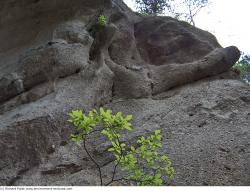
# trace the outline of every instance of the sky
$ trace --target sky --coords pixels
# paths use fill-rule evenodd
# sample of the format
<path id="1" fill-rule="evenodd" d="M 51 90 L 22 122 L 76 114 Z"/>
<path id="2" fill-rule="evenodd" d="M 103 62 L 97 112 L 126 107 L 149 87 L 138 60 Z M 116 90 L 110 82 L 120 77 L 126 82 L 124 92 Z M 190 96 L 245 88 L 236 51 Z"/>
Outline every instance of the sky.
<path id="1" fill-rule="evenodd" d="M 202 10 L 195 18 L 196 27 L 206 30 L 210 32 L 215 35 L 220 44 L 224 47 L 233 45 L 237 46 L 240 50 L 246 54 L 250 54 L 250 14 L 248 13 L 250 5 L 250 0 L 210 0 L 210 5 Z M 134 0 L 123 0 L 131 9 L 135 10 Z"/>

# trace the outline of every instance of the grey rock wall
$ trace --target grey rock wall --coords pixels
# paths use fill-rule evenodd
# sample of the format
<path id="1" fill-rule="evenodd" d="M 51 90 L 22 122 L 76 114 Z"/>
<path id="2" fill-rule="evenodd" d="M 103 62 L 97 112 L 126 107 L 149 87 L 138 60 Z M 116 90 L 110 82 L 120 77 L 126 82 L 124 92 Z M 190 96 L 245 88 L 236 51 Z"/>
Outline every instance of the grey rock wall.
<path id="1" fill-rule="evenodd" d="M 169 17 L 141 17 L 132 12 L 122 1 L 100 0 L 58 0 L 54 1 L 44 0 L 15 0 L 13 1 L 0 1 L 0 162 L 0 185 L 59 185 L 63 186 L 78 185 L 98 185 L 98 173 L 81 148 L 68 140 L 73 128 L 67 121 L 69 112 L 73 109 L 83 109 L 87 111 L 101 106 L 134 115 L 133 123 L 135 130 L 125 141 L 133 142 L 138 135 L 146 135 L 155 129 L 161 129 L 164 135 L 163 150 L 172 160 L 178 174 L 169 185 L 249 185 L 250 175 L 249 162 L 249 120 L 250 106 L 249 87 L 237 79 L 237 75 L 230 69 L 240 56 L 239 50 L 233 46 L 225 48 L 221 47 L 214 36 L 209 33 Z M 113 159 L 106 151 L 108 144 L 101 138 L 95 137 L 89 141 L 90 149 L 95 158 L 101 162 L 108 177 L 113 167 L 109 164 L 104 163 Z M 105 15 L 108 23 L 107 27 L 96 28 L 99 14 Z M 118 181 L 118 185 L 125 184 Z"/>

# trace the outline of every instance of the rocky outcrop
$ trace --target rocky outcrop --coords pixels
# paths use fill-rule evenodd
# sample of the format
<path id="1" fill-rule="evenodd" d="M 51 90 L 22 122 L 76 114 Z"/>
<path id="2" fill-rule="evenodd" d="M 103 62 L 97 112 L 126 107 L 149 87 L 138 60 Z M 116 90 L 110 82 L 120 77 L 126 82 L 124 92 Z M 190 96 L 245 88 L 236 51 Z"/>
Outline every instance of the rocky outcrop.
<path id="1" fill-rule="evenodd" d="M 235 47 L 222 48 L 214 36 L 209 33 L 169 17 L 141 17 L 132 12 L 122 1 L 82 0 L 42 1 L 18 0 L 10 2 L 6 1 L 0 2 L 0 89 L 0 185 L 98 185 L 98 175 L 82 149 L 68 140 L 73 127 L 67 122 L 67 113 L 73 109 L 82 108 L 86 111 L 102 106 L 133 115 L 135 131 L 125 140 L 132 143 L 137 136 L 148 133 L 155 129 L 161 129 L 164 135 L 164 152 L 168 153 L 177 171 L 176 178 L 169 184 L 176 185 L 249 185 L 250 171 L 247 165 L 249 161 L 249 118 L 250 106 L 249 87 L 238 80 L 230 69 L 240 56 L 239 50 Z M 112 167 L 107 162 L 113 159 L 106 153 L 107 145 L 103 139 L 96 137 L 89 141 L 90 150 L 97 159 L 101 161 L 108 175 Z M 98 27 L 97 19 L 100 14 L 106 15 L 108 26 Z"/>

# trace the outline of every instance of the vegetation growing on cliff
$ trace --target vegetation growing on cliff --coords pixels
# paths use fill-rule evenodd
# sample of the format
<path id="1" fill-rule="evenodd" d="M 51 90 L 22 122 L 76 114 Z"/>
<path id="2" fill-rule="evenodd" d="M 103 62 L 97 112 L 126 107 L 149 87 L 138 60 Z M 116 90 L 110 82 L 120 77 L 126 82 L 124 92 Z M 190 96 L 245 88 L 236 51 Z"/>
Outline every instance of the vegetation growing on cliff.
<path id="1" fill-rule="evenodd" d="M 240 60 L 234 65 L 234 69 L 238 70 L 240 74 L 240 78 L 247 83 L 250 84 L 250 55 L 245 55 L 243 54 Z"/>
<path id="2" fill-rule="evenodd" d="M 100 15 L 98 18 L 98 24 L 101 26 L 106 26 L 107 24 L 106 17 L 104 15 Z"/>
<path id="3" fill-rule="evenodd" d="M 173 178 L 175 172 L 171 162 L 167 155 L 162 155 L 158 153 L 158 149 L 162 147 L 161 141 L 162 137 L 160 130 L 155 130 L 153 134 L 147 137 L 142 136 L 138 138 L 136 146 L 130 146 L 123 142 L 123 134 L 128 131 L 131 132 L 133 128 L 131 124 L 132 119 L 132 115 L 124 116 L 120 111 L 116 114 L 112 114 L 112 110 L 105 110 L 101 107 L 98 112 L 97 110 L 90 111 L 86 116 L 82 110 L 76 110 L 71 112 L 69 122 L 73 123 L 77 132 L 71 135 L 71 140 L 78 143 L 83 141 L 83 147 L 89 158 L 95 165 L 98 170 L 100 181 L 100 185 L 109 185 L 116 181 L 122 180 L 131 181 L 140 186 L 149 185 L 158 186 L 167 184 L 168 180 Z M 87 144 L 87 139 L 95 132 L 100 133 L 100 136 L 104 136 L 107 141 L 109 141 L 111 146 L 108 148 L 108 152 L 112 153 L 114 158 L 114 168 L 109 182 L 104 182 L 103 179 L 102 165 L 94 158 L 88 149 Z M 116 177 L 118 168 L 119 168 L 124 172 L 122 177 Z"/>
<path id="4" fill-rule="evenodd" d="M 209 0 L 180 0 L 176 1 L 172 0 L 135 0 L 136 5 L 139 12 L 144 15 L 157 15 L 166 14 L 174 17 L 181 20 L 184 20 L 195 26 L 195 23 L 194 18 L 204 7 L 208 6 L 209 2 Z"/>

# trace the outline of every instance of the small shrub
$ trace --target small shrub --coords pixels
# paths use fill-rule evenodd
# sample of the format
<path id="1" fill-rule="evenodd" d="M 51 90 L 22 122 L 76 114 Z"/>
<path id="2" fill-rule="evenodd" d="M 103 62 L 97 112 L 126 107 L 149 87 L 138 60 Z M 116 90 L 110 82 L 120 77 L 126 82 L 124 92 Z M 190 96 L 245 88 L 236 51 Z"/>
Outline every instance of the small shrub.
<path id="1" fill-rule="evenodd" d="M 241 79 L 247 83 L 250 84 L 250 56 L 248 55 L 244 55 L 244 53 L 242 53 L 242 57 L 241 58 L 233 67 L 233 69 L 234 69 L 239 72 L 240 76 Z"/>
<path id="2" fill-rule="evenodd" d="M 166 184 L 168 179 L 172 179 L 175 173 L 174 169 L 170 160 L 167 155 L 161 155 L 156 151 L 162 147 L 161 141 L 162 137 L 160 130 L 155 130 L 151 136 L 147 137 L 141 136 L 137 141 L 137 147 L 127 145 L 123 142 L 121 142 L 122 136 L 121 132 L 133 130 L 131 123 L 132 119 L 132 115 L 123 116 L 121 112 L 112 115 L 112 110 L 105 110 L 101 107 L 98 112 L 97 110 L 90 111 L 86 116 L 82 110 L 76 110 L 71 112 L 69 121 L 75 126 L 77 133 L 71 135 L 71 140 L 78 143 L 83 141 L 83 147 L 91 161 L 95 164 L 98 170 L 100 179 L 100 185 L 109 185 L 115 181 L 122 180 L 132 181 L 141 186 L 148 185 L 160 186 Z M 109 140 L 111 145 L 108 151 L 114 155 L 114 167 L 112 175 L 109 182 L 105 183 L 103 181 L 103 175 L 101 165 L 91 155 L 87 148 L 86 143 L 87 145 L 86 139 L 94 132 L 99 132 Z M 116 178 L 117 167 L 124 171 L 125 175 L 122 177 Z"/>
<path id="3" fill-rule="evenodd" d="M 106 17 L 104 15 L 100 15 L 98 18 L 98 24 L 101 26 L 106 26 L 107 24 Z"/>
<path id="4" fill-rule="evenodd" d="M 104 35 L 102 34 L 104 30 L 107 25 L 106 17 L 104 15 L 100 15 L 98 18 L 98 20 L 93 24 L 89 30 L 89 32 L 93 38 L 98 38 L 96 37 L 100 35 L 100 36 Z"/>

